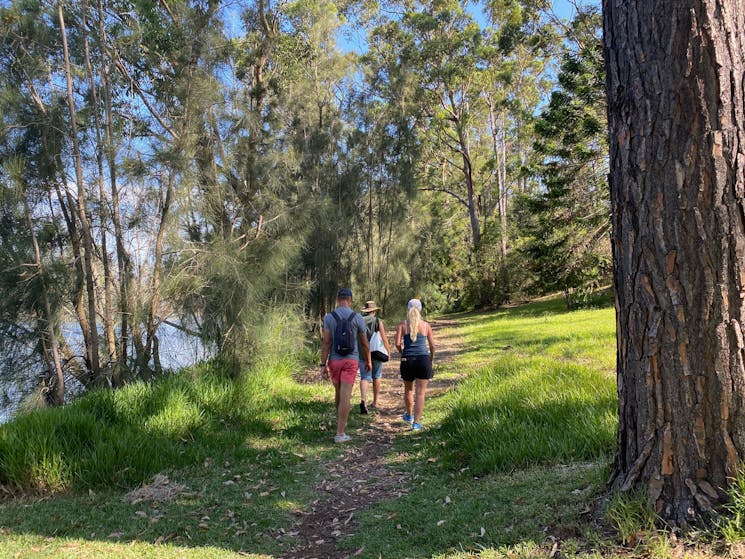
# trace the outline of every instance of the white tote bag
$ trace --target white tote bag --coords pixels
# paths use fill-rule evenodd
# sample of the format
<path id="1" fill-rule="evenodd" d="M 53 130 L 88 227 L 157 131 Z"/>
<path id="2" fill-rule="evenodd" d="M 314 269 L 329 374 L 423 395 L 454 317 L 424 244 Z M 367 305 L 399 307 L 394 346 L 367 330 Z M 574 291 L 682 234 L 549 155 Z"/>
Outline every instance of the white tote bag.
<path id="1" fill-rule="evenodd" d="M 369 343 L 370 349 L 371 359 L 382 362 L 387 362 L 389 359 L 389 355 L 386 349 L 379 331 L 375 331 L 372 336 Z"/>

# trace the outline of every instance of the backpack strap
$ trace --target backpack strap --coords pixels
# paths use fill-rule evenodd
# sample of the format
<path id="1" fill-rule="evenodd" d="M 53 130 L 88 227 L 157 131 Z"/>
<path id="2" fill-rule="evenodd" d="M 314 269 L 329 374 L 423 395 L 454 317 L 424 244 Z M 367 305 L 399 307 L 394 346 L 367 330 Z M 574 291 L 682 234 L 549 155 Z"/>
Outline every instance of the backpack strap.
<path id="1" fill-rule="evenodd" d="M 343 320 L 336 311 L 337 310 L 334 310 L 329 313 L 334 317 L 334 318 L 337 323 L 337 324 L 341 322 Z M 357 313 L 353 310 L 352 312 L 346 320 L 349 322 L 353 322 L 354 318 L 354 317 Z"/>

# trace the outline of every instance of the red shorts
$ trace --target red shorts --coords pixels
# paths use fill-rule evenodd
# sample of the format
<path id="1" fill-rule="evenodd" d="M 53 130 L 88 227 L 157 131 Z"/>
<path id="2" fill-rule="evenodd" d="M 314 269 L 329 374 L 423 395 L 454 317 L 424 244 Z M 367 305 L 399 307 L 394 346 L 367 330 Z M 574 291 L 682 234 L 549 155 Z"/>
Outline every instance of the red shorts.
<path id="1" fill-rule="evenodd" d="M 341 383 L 348 384 L 355 384 L 359 366 L 359 361 L 356 359 L 344 359 L 342 360 L 333 360 L 328 362 L 328 370 L 329 370 L 332 383 L 337 384 Z"/>

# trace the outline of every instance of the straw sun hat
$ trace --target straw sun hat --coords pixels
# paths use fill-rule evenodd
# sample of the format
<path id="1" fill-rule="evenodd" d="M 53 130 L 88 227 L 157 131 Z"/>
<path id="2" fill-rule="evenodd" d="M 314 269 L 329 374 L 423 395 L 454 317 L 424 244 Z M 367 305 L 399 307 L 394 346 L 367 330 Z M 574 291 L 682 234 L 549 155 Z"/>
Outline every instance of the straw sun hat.
<path id="1" fill-rule="evenodd" d="M 375 302 L 373 301 L 367 301 L 361 309 L 362 312 L 368 313 L 376 311 L 381 310 L 381 308 L 377 306 Z"/>

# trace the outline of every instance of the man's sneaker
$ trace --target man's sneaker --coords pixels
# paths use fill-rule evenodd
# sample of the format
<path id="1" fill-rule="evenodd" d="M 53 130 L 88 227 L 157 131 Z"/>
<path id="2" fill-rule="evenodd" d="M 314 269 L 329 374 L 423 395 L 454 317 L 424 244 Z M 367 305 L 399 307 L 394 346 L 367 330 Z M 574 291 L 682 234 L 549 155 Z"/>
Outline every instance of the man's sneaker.
<path id="1" fill-rule="evenodd" d="M 412 423 L 414 419 L 413 416 L 407 413 L 404 413 L 402 417 L 403 421 L 407 423 Z"/>
<path id="2" fill-rule="evenodd" d="M 362 402 L 360 402 L 359 408 L 360 410 L 360 414 L 368 414 L 368 410 L 366 405 L 364 401 Z"/>
<path id="3" fill-rule="evenodd" d="M 350 439 L 349 435 L 345 434 L 338 435 L 338 434 L 334 436 L 334 442 L 337 443 L 343 443 L 349 441 Z"/>
<path id="4" fill-rule="evenodd" d="M 415 431 L 419 431 L 423 429 L 423 427 L 421 423 L 417 423 L 415 422 L 413 423 L 412 424 L 412 430 Z"/>

